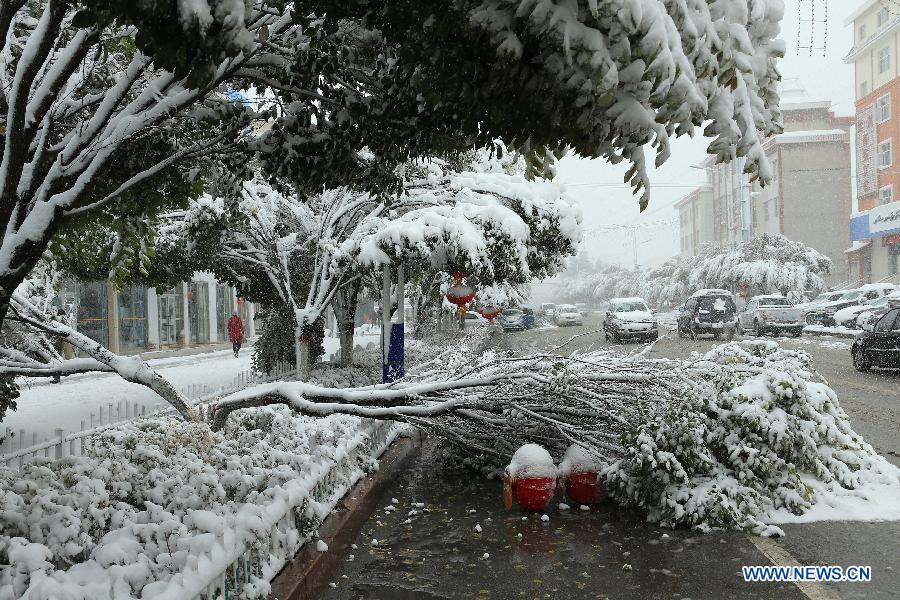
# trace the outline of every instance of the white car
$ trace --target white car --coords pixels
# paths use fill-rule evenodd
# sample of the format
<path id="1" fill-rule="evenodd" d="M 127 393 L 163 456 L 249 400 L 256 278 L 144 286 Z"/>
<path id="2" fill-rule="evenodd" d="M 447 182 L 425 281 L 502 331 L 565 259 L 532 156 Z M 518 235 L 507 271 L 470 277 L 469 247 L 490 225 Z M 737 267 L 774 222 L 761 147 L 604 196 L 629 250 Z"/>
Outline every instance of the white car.
<path id="1" fill-rule="evenodd" d="M 583 325 L 582 316 L 577 307 L 570 304 L 563 304 L 557 306 L 554 313 L 554 323 L 559 326 L 576 325 Z"/>
<path id="2" fill-rule="evenodd" d="M 540 314 L 549 317 L 553 317 L 555 313 L 556 307 L 556 303 L 542 303 L 540 307 Z"/>
<path id="3" fill-rule="evenodd" d="M 619 342 L 628 339 L 645 339 L 649 341 L 656 340 L 659 334 L 658 322 L 653 316 L 646 302 L 641 298 L 613 298 L 608 303 L 603 325 L 605 339 Z"/>
<path id="4" fill-rule="evenodd" d="M 468 311 L 465 315 L 465 327 L 467 328 L 475 326 L 483 326 L 488 324 L 488 320 L 481 315 L 475 312 Z"/>

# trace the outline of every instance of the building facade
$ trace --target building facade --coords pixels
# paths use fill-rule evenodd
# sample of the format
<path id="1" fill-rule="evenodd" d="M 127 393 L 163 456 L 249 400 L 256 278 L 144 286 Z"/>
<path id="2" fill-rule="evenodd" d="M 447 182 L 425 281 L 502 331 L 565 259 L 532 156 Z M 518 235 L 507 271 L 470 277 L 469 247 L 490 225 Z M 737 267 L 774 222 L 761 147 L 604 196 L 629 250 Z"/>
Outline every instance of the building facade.
<path id="1" fill-rule="evenodd" d="M 714 231 L 712 213 L 712 190 L 710 186 L 704 185 L 694 190 L 685 197 L 677 202 L 674 206 L 678 213 L 680 230 L 680 252 L 682 256 L 696 256 L 703 245 L 714 243 Z"/>
<path id="2" fill-rule="evenodd" d="M 850 244 L 850 236 L 844 224 L 849 222 L 852 209 L 850 134 L 853 118 L 834 116 L 830 102 L 800 100 L 788 94 L 782 105 L 785 132 L 767 139 L 763 148 L 775 174 L 773 181 L 764 188 L 754 183 L 752 195 L 752 230 L 754 235 L 779 233 L 792 240 L 804 243 L 833 260 L 833 268 L 827 280 L 833 287 L 848 283 L 848 270 L 845 252 Z"/>
<path id="3" fill-rule="evenodd" d="M 889 281 L 899 283 L 898 258 L 900 251 L 900 228 L 892 227 L 894 215 L 900 207 L 896 202 L 900 189 L 900 170 L 894 159 L 896 150 L 900 151 L 900 47 L 900 15 L 878 0 L 867 0 L 846 21 L 853 29 L 854 45 L 844 60 L 853 65 L 856 115 L 856 189 L 858 201 L 858 211 L 851 220 L 850 233 L 853 243 L 847 250 L 851 279 L 866 282 Z"/>
<path id="4" fill-rule="evenodd" d="M 218 283 L 209 273 L 196 273 L 190 282 L 182 283 L 167 291 L 133 285 L 118 291 L 107 281 L 70 281 L 65 283 L 58 297 L 68 312 L 76 316 L 78 330 L 117 354 L 134 354 L 151 351 L 208 345 L 227 341 L 227 321 L 236 308 L 245 324 L 245 335 L 249 337 L 256 335 L 256 305 L 238 297 L 234 288 Z"/>

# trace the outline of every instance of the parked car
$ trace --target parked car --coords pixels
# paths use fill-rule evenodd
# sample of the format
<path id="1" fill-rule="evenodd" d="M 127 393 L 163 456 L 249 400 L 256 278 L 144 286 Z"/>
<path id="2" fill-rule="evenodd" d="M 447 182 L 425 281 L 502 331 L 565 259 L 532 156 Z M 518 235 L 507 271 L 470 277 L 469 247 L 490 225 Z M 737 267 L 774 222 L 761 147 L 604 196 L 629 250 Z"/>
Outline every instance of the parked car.
<path id="1" fill-rule="evenodd" d="M 483 326 L 488 324 L 488 320 L 484 317 L 476 312 L 468 311 L 465 315 L 465 327 L 467 328 L 475 326 Z"/>
<path id="2" fill-rule="evenodd" d="M 886 313 L 891 309 L 900 307 L 900 291 L 898 291 L 886 296 L 872 301 L 868 304 L 862 307 L 864 309 L 855 316 L 855 327 L 859 329 L 864 329 L 869 324 L 873 325 Z"/>
<path id="3" fill-rule="evenodd" d="M 521 309 L 519 308 L 509 308 L 502 311 L 499 321 L 505 331 L 520 331 L 530 329 L 535 326 L 535 317 L 533 311 L 528 308 Z"/>
<path id="4" fill-rule="evenodd" d="M 587 305 L 584 303 L 576 303 L 575 305 L 578 310 L 581 314 L 583 316 L 588 316 L 589 312 Z"/>
<path id="5" fill-rule="evenodd" d="M 553 317 L 556 309 L 556 303 L 543 303 L 540 307 L 540 313 L 544 316 Z"/>
<path id="6" fill-rule="evenodd" d="M 741 331 L 754 331 L 758 337 L 768 333 L 788 332 L 795 336 L 800 336 L 805 325 L 804 314 L 802 310 L 794 307 L 793 303 L 783 295 L 760 295 L 750 298 L 744 310 L 738 315 L 738 323 Z"/>
<path id="7" fill-rule="evenodd" d="M 807 312 L 806 320 L 808 324 L 832 327 L 836 325 L 835 314 L 840 310 L 852 306 L 857 306 L 895 292 L 897 288 L 894 284 L 878 283 L 864 285 L 859 288 L 844 291 L 838 299 L 822 303 Z"/>
<path id="8" fill-rule="evenodd" d="M 646 302 L 641 298 L 613 298 L 608 302 L 603 324 L 604 338 L 617 343 L 627 339 L 637 339 L 656 340 L 658 336 L 658 323 L 652 314 Z"/>
<path id="9" fill-rule="evenodd" d="M 868 371 L 871 367 L 900 368 L 900 308 L 892 308 L 881 317 L 874 326 L 868 326 L 868 330 L 858 335 L 851 347 L 851 355 L 854 367 L 860 372 Z"/>
<path id="10" fill-rule="evenodd" d="M 579 326 L 583 324 L 582 315 L 574 305 L 568 304 L 561 304 L 556 307 L 554 314 L 554 323 L 559 326 L 575 325 Z"/>
<path id="11" fill-rule="evenodd" d="M 727 290 L 717 289 L 701 289 L 694 293 L 682 306 L 677 318 L 677 329 L 679 337 L 689 337 L 693 339 L 700 334 L 712 334 L 716 340 L 720 338 L 722 333 L 726 334 L 727 339 L 732 340 L 737 327 L 736 316 L 736 307 L 733 294 Z"/>

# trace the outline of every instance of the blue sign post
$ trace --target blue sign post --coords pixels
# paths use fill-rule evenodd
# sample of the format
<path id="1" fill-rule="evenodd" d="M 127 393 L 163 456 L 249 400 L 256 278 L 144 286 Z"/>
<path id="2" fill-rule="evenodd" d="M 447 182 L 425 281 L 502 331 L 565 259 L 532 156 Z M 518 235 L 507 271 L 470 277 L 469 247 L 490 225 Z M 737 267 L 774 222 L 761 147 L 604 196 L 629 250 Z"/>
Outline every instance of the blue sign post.
<path id="1" fill-rule="evenodd" d="M 382 298 L 382 341 L 383 363 L 383 383 L 391 383 L 405 376 L 404 358 L 405 316 L 404 296 L 405 284 L 404 274 L 402 266 L 398 267 L 397 278 L 397 303 L 398 323 L 391 323 L 391 275 L 389 266 L 385 266 L 384 271 Z"/>

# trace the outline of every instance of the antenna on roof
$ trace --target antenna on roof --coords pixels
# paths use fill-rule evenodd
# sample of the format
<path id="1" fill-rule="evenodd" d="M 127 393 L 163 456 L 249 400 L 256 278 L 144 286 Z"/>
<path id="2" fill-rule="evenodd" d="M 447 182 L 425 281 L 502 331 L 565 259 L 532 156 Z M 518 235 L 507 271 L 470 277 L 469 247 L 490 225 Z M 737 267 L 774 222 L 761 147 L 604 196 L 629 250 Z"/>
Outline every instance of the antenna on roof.
<path id="1" fill-rule="evenodd" d="M 808 54 L 809 56 L 818 55 L 825 56 L 828 31 L 828 9 L 827 0 L 798 0 L 797 41 L 797 55 Z"/>

